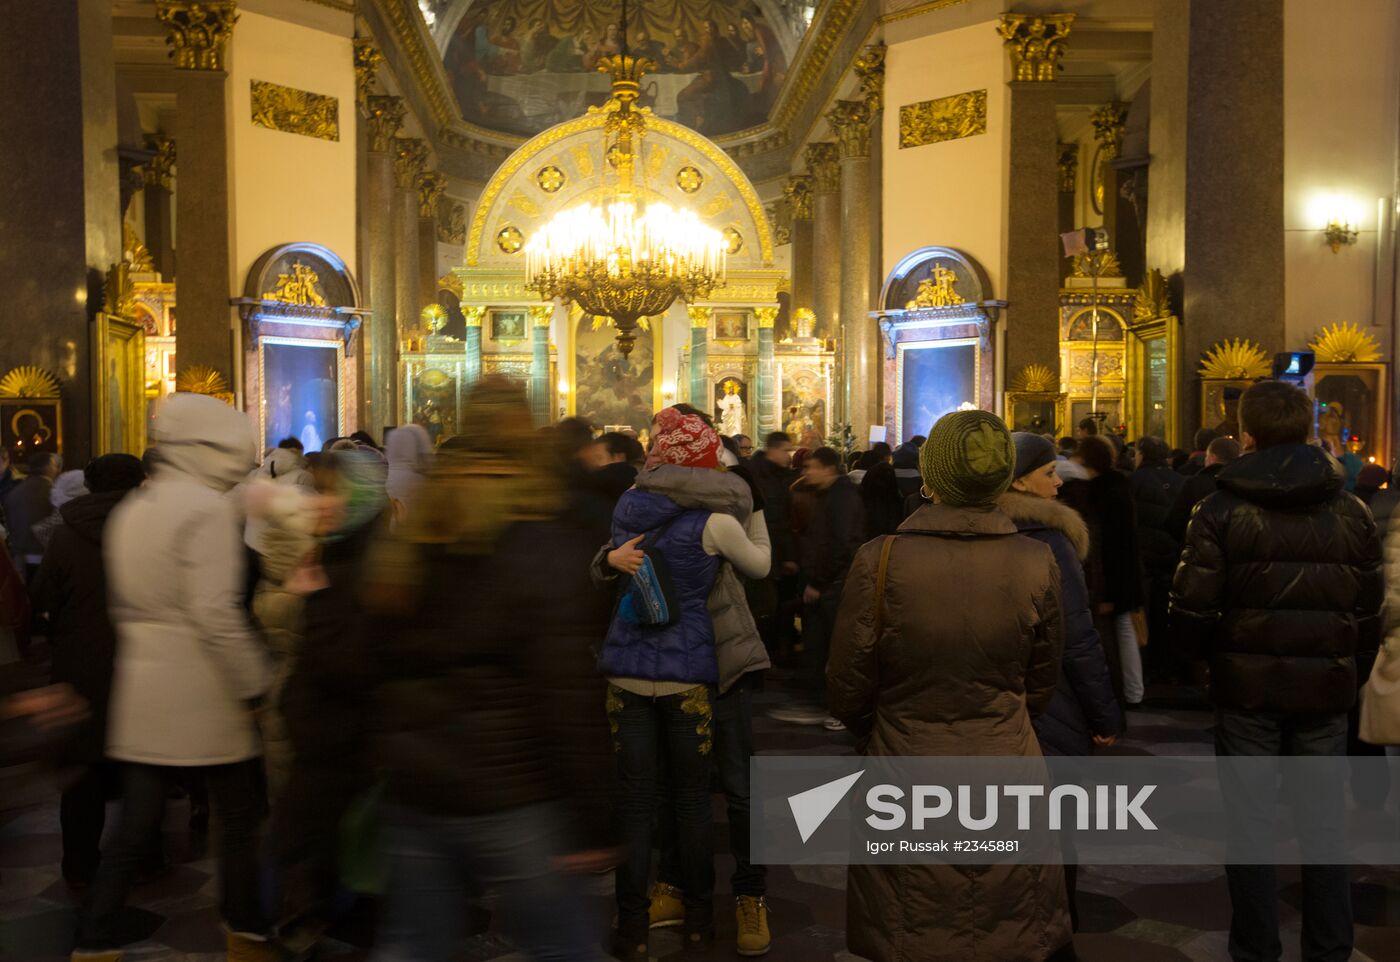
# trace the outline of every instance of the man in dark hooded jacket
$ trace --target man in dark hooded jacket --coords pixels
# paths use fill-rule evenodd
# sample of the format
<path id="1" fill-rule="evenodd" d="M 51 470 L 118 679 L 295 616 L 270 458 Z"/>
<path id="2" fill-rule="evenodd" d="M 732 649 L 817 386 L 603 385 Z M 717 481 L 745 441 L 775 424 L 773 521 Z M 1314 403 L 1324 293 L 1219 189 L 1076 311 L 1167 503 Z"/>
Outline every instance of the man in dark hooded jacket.
<path id="1" fill-rule="evenodd" d="M 1345 490 L 1342 465 L 1321 449 L 1306 443 L 1313 424 L 1313 403 L 1302 390 L 1284 382 L 1266 381 L 1249 388 L 1238 404 L 1241 439 L 1246 454 L 1217 475 L 1218 490 L 1202 501 L 1189 524 L 1182 560 L 1174 579 L 1170 601 L 1179 643 L 1211 659 L 1211 696 L 1217 708 L 1216 747 L 1217 756 L 1333 756 L 1342 767 L 1339 778 L 1310 778 L 1312 817 L 1297 826 L 1306 853 L 1310 842 L 1337 843 L 1343 816 L 1348 713 L 1378 648 L 1384 590 L 1381 542 L 1368 508 Z M 1280 957 L 1275 871 L 1252 850 L 1241 855 L 1242 843 L 1271 843 L 1276 781 L 1223 764 L 1220 775 L 1227 806 L 1227 874 L 1232 903 L 1230 947 L 1234 959 Z M 1302 868 L 1303 958 L 1346 959 L 1352 954 L 1353 930 L 1347 866 L 1310 863 Z"/>
<path id="2" fill-rule="evenodd" d="M 54 532 L 32 588 L 34 610 L 49 614 L 53 684 L 67 683 L 90 705 L 90 716 L 69 744 L 68 761 L 85 767 L 82 777 L 62 794 L 60 813 L 63 844 L 62 873 L 72 885 L 89 883 L 97 867 L 108 790 L 115 780 L 111 767 L 102 763 L 116 639 L 108 613 L 106 580 L 103 564 L 103 533 L 108 517 L 120 501 L 146 479 L 141 460 L 128 454 L 107 454 L 93 460 L 83 472 L 88 494 L 71 500 L 58 509 L 64 523 Z"/>

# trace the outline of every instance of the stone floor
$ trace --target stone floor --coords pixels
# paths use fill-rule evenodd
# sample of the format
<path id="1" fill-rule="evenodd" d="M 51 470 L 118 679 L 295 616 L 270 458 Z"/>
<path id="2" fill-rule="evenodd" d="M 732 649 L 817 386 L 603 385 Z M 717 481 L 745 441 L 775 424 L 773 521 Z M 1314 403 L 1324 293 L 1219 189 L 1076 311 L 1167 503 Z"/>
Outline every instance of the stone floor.
<path id="1" fill-rule="evenodd" d="M 1222 870 L 1214 867 L 1086 866 L 1080 873 L 1081 932 L 1076 937 L 1077 954 L 1086 962 L 1229 962 L 1226 948 L 1229 902 Z M 0 959 L 51 962 L 66 958 L 73 928 L 74 899 L 59 877 L 60 840 L 55 805 L 51 802 L 9 816 L 0 827 Z M 214 866 L 202 843 L 185 829 L 185 804 L 172 804 L 166 828 L 166 849 L 174 869 L 165 877 L 136 891 L 133 901 L 150 936 L 128 952 L 128 959 L 144 962 L 205 962 L 221 958 Z M 774 962 L 821 962 L 857 959 L 844 949 L 844 870 L 838 867 L 776 867 L 769 873 Z M 1354 899 L 1357 927 L 1355 962 L 1400 962 L 1400 866 L 1354 871 Z M 1161 692 L 1145 710 L 1131 714 L 1131 732 L 1114 751 L 1129 753 L 1192 754 L 1210 752 L 1209 715 Z M 762 693 L 754 729 L 760 752 L 775 754 L 851 753 L 849 737 L 770 721 L 762 712 L 777 696 Z M 365 959 L 373 930 L 372 907 L 367 906 L 346 922 L 321 957 L 349 962 Z M 1285 960 L 1299 960 L 1298 873 L 1280 871 Z M 460 962 L 525 962 L 501 937 L 489 932 L 464 945 Z M 733 915 L 721 896 L 718 939 L 710 952 L 687 959 L 733 959 Z M 716 849 L 721 893 L 726 890 L 729 870 L 723 805 L 717 805 Z M 653 933 L 652 952 L 656 959 L 680 958 L 680 942 L 673 930 Z M 600 880 L 596 897 L 600 921 L 609 913 L 608 883 Z"/>

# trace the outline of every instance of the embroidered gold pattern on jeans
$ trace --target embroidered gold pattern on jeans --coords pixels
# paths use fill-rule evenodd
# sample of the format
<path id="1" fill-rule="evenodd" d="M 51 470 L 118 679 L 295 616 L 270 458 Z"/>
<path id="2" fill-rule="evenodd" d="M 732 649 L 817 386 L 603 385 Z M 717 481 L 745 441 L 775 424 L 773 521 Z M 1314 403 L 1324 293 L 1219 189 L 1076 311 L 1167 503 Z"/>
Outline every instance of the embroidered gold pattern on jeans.
<path id="1" fill-rule="evenodd" d="M 618 716 L 624 707 L 620 689 L 613 685 L 609 685 L 605 697 L 606 712 L 608 717 L 610 731 L 613 737 L 614 751 L 619 753 L 621 749 L 619 738 L 619 723 Z"/>
<path id="2" fill-rule="evenodd" d="M 705 686 L 698 686 L 682 694 L 683 698 L 681 709 L 684 714 L 699 716 L 695 731 L 702 739 L 699 749 L 700 754 L 709 755 L 712 749 L 712 707 L 708 690 Z"/>

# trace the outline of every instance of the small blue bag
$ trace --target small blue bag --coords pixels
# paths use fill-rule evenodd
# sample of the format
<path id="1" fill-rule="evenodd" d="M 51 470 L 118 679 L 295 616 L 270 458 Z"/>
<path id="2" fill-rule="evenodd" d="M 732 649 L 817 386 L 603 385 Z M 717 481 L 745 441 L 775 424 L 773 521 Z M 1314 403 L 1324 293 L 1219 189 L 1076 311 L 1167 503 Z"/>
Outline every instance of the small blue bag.
<path id="1" fill-rule="evenodd" d="M 644 557 L 640 569 L 623 584 L 616 612 L 620 619 L 630 624 L 655 627 L 668 626 L 679 617 L 680 611 L 668 565 L 661 554 L 648 554 Z M 670 527 L 668 523 L 649 535 L 651 540 L 658 541 Z"/>

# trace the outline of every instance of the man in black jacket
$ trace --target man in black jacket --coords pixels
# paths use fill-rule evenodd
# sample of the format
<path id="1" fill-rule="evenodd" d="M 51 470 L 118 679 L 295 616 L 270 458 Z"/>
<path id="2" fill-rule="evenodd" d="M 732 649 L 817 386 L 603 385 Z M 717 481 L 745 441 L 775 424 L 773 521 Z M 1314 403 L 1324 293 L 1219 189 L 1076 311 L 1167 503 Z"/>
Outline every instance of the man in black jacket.
<path id="1" fill-rule="evenodd" d="M 1186 477 L 1168 514 L 1166 522 L 1167 531 L 1179 542 L 1184 542 L 1188 524 L 1193 510 L 1207 496 L 1217 490 L 1217 477 L 1224 468 L 1238 459 L 1241 453 L 1239 444 L 1234 438 L 1216 438 L 1210 442 L 1205 451 L 1204 467 Z"/>
<path id="2" fill-rule="evenodd" d="M 1362 667 L 1372 662 L 1379 643 L 1383 584 L 1381 542 L 1367 507 L 1344 490 L 1343 467 L 1321 449 L 1305 443 L 1312 428 L 1313 404 L 1300 389 L 1274 380 L 1249 388 L 1238 405 L 1241 437 L 1247 455 L 1218 473 L 1218 490 L 1203 501 L 1191 521 L 1171 596 L 1178 640 L 1211 658 L 1211 696 L 1217 708 L 1216 751 L 1219 756 L 1345 756 L 1348 713 L 1356 698 Z M 1312 961 L 1350 958 L 1353 936 L 1347 867 L 1310 864 L 1303 867 L 1303 957 Z M 1227 864 L 1233 910 L 1229 946 L 1234 959 L 1276 959 L 1280 956 L 1275 875 L 1272 865 Z M 1273 829 L 1274 779 L 1235 777 L 1228 766 L 1221 769 L 1232 863 L 1260 861 L 1237 853 L 1239 844 L 1260 839 L 1250 828 Z M 1311 783 L 1327 814 L 1298 827 L 1301 838 L 1324 836 L 1342 824 L 1343 779 Z"/>
<path id="3" fill-rule="evenodd" d="M 772 432 L 766 438 L 764 450 L 755 454 L 744 463 L 762 497 L 765 523 L 769 534 L 772 561 L 769 578 L 759 581 L 747 581 L 746 586 L 750 606 L 762 637 L 771 652 L 780 652 L 792 641 L 798 566 L 790 517 L 791 485 L 797 478 L 791 467 L 794 445 L 790 436 L 783 432 Z"/>

